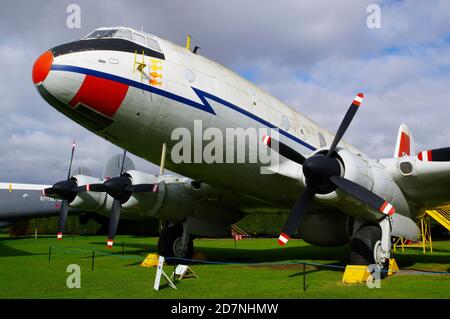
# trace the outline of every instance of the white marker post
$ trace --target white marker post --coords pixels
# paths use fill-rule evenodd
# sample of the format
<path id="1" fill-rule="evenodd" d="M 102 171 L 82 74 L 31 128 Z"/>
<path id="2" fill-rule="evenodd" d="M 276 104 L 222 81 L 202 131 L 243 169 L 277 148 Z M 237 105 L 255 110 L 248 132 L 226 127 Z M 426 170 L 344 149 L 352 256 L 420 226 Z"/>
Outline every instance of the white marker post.
<path id="1" fill-rule="evenodd" d="M 159 259 L 154 285 L 154 290 L 159 291 L 161 276 L 165 276 L 164 277 L 167 281 L 170 287 L 174 288 L 172 289 L 177 289 L 175 285 L 167 275 L 164 271 L 163 268 L 164 263 L 165 259 L 163 256 L 160 256 Z"/>

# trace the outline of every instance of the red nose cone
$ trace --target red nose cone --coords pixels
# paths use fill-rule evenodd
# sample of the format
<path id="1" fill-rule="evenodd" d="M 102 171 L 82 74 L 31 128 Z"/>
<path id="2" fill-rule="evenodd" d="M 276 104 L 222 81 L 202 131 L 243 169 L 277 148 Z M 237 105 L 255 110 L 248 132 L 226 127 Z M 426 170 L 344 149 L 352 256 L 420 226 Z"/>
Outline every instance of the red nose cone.
<path id="1" fill-rule="evenodd" d="M 44 81 L 48 74 L 52 65 L 53 59 L 53 55 L 50 51 L 46 51 L 35 61 L 32 72 L 32 77 L 34 84 L 37 84 L 43 81 Z"/>

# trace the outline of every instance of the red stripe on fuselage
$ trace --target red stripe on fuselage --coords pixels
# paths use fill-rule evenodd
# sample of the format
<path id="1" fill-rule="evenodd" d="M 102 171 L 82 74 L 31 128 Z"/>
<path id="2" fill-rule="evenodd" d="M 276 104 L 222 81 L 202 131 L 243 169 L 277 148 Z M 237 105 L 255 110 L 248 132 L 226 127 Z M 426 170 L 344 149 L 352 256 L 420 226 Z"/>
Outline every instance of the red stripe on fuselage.
<path id="1" fill-rule="evenodd" d="M 68 104 L 75 108 L 80 103 L 81 103 L 111 118 L 116 113 L 123 101 L 128 91 L 128 85 L 110 80 L 88 75 L 87 74 L 79 90 L 72 100 Z"/>

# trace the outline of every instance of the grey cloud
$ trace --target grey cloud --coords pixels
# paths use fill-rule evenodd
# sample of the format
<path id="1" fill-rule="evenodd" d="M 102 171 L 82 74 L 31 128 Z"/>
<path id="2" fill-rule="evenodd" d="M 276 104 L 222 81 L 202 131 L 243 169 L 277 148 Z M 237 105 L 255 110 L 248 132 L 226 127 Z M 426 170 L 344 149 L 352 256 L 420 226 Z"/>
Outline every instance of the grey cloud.
<path id="1" fill-rule="evenodd" d="M 365 90 L 367 98 L 349 132 L 347 139 L 374 157 L 391 156 L 399 123 L 404 122 L 410 125 L 420 148 L 448 146 L 450 130 L 446 124 L 449 118 L 450 96 L 448 89 L 450 82 L 450 19 L 450 3 L 446 1 L 303 1 L 264 2 L 255 0 L 243 1 L 72 1 L 32 1 L 21 0 L 1 3 L 0 26 L 2 33 L 0 40 L 0 85 L 2 120 L 0 127 L 0 180 L 50 183 L 65 177 L 72 139 L 78 141 L 75 166 L 86 166 L 99 176 L 107 158 L 122 151 L 92 134 L 66 118 L 47 105 L 37 93 L 31 81 L 31 70 L 34 60 L 41 52 L 58 44 L 79 38 L 100 26 L 125 25 L 145 30 L 179 44 L 184 44 L 186 32 L 193 35 L 194 43 L 202 47 L 200 53 L 241 73 L 251 70 L 255 73 L 254 81 L 282 100 L 287 102 L 328 129 L 335 130 L 356 90 Z M 381 3 L 382 29 L 368 29 L 366 25 L 366 8 L 368 3 Z M 66 25 L 66 6 L 71 3 L 79 4 L 82 11 L 82 29 L 68 29 Z M 157 171 L 155 166 L 133 156 L 137 169 Z"/>

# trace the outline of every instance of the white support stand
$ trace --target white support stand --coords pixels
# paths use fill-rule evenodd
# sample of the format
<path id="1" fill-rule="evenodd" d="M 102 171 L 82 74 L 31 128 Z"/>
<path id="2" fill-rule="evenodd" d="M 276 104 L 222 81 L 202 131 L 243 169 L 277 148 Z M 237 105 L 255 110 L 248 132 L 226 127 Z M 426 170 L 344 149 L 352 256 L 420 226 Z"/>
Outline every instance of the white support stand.
<path id="1" fill-rule="evenodd" d="M 188 266 L 186 265 L 178 265 L 175 269 L 170 278 L 172 279 L 176 279 L 180 280 L 184 278 L 190 278 L 195 277 L 193 278 L 198 278 L 198 277 L 194 271 Z"/>
<path id="2" fill-rule="evenodd" d="M 164 263 L 165 259 L 163 256 L 160 256 L 159 259 L 154 285 L 154 290 L 159 291 L 160 285 L 161 276 L 163 276 L 166 280 L 171 288 L 176 289 L 177 289 L 175 285 L 172 281 L 167 275 L 164 271 L 163 268 Z"/>

